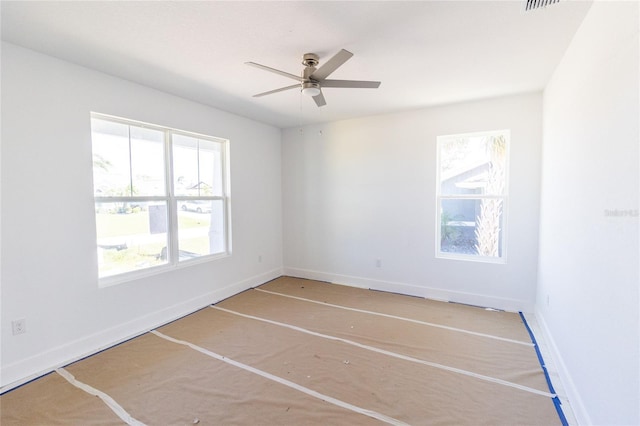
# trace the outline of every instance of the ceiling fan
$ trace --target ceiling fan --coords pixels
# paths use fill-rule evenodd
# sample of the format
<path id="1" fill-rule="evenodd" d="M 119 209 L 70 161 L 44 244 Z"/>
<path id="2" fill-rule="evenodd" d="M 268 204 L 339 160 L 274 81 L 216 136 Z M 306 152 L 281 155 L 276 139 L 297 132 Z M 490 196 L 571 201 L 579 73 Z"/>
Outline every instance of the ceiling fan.
<path id="1" fill-rule="evenodd" d="M 376 81 L 346 80 L 331 80 L 326 78 L 349 59 L 354 55 L 347 50 L 342 49 L 319 68 L 315 68 L 319 63 L 319 56 L 313 53 L 307 53 L 303 55 L 302 63 L 305 67 L 300 76 L 292 74 L 263 65 L 252 62 L 246 62 L 246 64 L 296 80 L 300 83 L 293 85 L 284 87 L 254 95 L 253 97 L 259 97 L 279 92 L 296 88 L 300 88 L 302 93 L 312 97 L 318 107 L 327 105 L 321 89 L 326 87 L 335 88 L 378 88 L 382 82 Z"/>

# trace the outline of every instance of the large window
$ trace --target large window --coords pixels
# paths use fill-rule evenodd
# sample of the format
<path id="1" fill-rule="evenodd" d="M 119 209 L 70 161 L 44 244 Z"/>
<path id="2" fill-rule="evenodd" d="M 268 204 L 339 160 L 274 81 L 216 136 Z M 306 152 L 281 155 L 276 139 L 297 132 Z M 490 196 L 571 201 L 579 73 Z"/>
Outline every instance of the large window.
<path id="1" fill-rule="evenodd" d="M 106 281 L 135 276 L 179 264 L 229 254 L 229 218 L 227 140 L 180 131 L 96 114 L 91 115 L 93 161 L 93 171 L 99 276 Z"/>
<path id="2" fill-rule="evenodd" d="M 507 217 L 509 130 L 468 134 L 441 136 L 437 138 L 437 232 L 436 249 L 437 257 L 496 262 L 505 262 L 505 229 Z"/>

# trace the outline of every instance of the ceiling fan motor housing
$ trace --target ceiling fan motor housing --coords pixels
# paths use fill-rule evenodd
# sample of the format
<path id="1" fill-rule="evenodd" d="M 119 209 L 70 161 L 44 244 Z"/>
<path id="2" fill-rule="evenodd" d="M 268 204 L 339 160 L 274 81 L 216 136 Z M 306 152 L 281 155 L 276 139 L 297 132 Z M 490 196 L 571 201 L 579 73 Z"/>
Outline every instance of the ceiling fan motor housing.
<path id="1" fill-rule="evenodd" d="M 309 89 L 313 88 L 320 89 L 320 85 L 318 82 L 312 81 L 308 81 L 310 82 L 306 82 L 302 83 L 302 89 Z"/>

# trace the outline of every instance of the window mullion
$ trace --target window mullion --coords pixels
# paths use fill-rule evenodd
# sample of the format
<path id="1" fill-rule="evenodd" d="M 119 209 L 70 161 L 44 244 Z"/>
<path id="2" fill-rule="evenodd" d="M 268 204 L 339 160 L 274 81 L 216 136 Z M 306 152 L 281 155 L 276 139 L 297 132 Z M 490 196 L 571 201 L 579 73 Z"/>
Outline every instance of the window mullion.
<path id="1" fill-rule="evenodd" d="M 165 131 L 165 154 L 166 158 L 165 162 L 166 174 L 166 187 L 168 191 L 167 198 L 169 227 L 168 244 L 170 248 L 169 262 L 174 265 L 178 263 L 179 256 L 178 237 L 178 223 L 177 202 L 175 198 L 175 193 L 173 174 L 172 131 Z"/>
<path id="2" fill-rule="evenodd" d="M 229 164 L 230 160 L 228 151 L 229 147 L 228 142 L 222 145 L 220 158 L 221 166 L 222 167 L 221 174 L 222 183 L 221 184 L 223 200 L 223 219 L 225 232 L 224 233 L 224 239 L 225 249 L 227 253 L 231 253 L 231 206 L 229 198 L 230 196 L 230 185 L 229 181 L 230 177 Z"/>
<path id="3" fill-rule="evenodd" d="M 201 196 L 201 187 L 200 162 L 200 139 L 197 139 L 197 147 L 196 151 L 197 165 L 197 182 L 198 196 Z"/>
<path id="4" fill-rule="evenodd" d="M 128 136 L 128 140 L 129 168 L 129 183 L 130 181 L 129 190 L 129 195 L 132 196 L 134 195 L 133 190 L 133 177 L 132 156 L 131 131 L 131 126 L 127 126 Z"/>
<path id="5" fill-rule="evenodd" d="M 143 202 L 166 201 L 168 197 L 158 196 L 120 196 L 118 197 L 94 197 L 96 203 L 97 202 L 105 203 L 112 202 Z"/>
<path id="6" fill-rule="evenodd" d="M 214 196 L 216 195 L 210 196 L 185 195 L 182 195 L 173 197 L 173 198 L 178 201 L 191 200 L 209 200 L 214 201 L 221 200 L 225 200 L 225 196 Z"/>
<path id="7" fill-rule="evenodd" d="M 438 198 L 443 199 L 462 199 L 460 200 L 467 199 L 502 199 L 506 198 L 506 195 L 486 194 L 452 194 L 450 195 L 438 195 Z"/>

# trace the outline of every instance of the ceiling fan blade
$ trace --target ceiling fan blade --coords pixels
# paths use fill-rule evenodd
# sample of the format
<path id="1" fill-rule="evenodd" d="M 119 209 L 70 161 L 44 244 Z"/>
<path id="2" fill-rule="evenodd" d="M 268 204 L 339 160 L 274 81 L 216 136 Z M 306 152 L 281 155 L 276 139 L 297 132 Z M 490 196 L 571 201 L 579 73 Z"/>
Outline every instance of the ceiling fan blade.
<path id="1" fill-rule="evenodd" d="M 252 62 L 245 62 L 245 64 L 265 70 L 271 72 L 287 77 L 294 79 L 301 82 L 303 81 L 302 77 L 282 71 L 263 65 Z"/>
<path id="2" fill-rule="evenodd" d="M 321 91 L 318 95 L 314 96 L 313 97 L 313 98 L 315 102 L 318 107 L 321 107 L 326 105 L 326 101 L 324 97 L 322 92 Z"/>
<path id="3" fill-rule="evenodd" d="M 348 88 L 378 88 L 382 82 L 377 81 L 373 81 L 337 80 L 324 80 L 320 82 L 321 87 Z"/>
<path id="4" fill-rule="evenodd" d="M 322 81 L 354 55 L 350 52 L 344 49 L 342 49 L 311 75 L 311 78 L 318 81 Z"/>
<path id="5" fill-rule="evenodd" d="M 283 91 L 301 87 L 299 83 L 294 85 L 288 86 L 261 93 L 252 96 L 255 97 L 260 97 L 271 94 Z"/>

